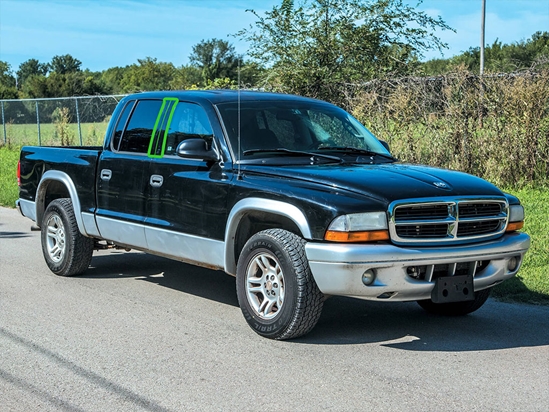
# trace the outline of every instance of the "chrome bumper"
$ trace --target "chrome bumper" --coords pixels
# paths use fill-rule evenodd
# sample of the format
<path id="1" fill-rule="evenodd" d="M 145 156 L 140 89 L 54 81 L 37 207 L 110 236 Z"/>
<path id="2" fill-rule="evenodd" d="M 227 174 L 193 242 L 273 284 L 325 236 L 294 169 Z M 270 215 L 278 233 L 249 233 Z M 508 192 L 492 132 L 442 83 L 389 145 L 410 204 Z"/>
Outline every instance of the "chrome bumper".
<path id="1" fill-rule="evenodd" d="M 489 261 L 488 266 L 474 276 L 474 290 L 486 289 L 514 276 L 519 270 L 524 256 L 530 245 L 530 237 L 524 233 L 510 233 L 497 240 L 471 245 L 444 247 L 402 247 L 386 244 L 359 245 L 355 244 L 311 243 L 306 244 L 306 253 L 312 273 L 319 288 L 324 294 L 348 296 L 371 300 L 380 300 L 387 299 L 399 301 L 407 301 L 429 299 L 436 282 L 416 279 L 407 274 L 409 267 L 451 264 L 455 263 Z M 362 281 L 362 274 L 369 269 L 373 269 L 377 275 L 373 285 L 366 286 Z M 508 270 L 510 258 L 515 258 L 519 261 L 515 269 Z"/>

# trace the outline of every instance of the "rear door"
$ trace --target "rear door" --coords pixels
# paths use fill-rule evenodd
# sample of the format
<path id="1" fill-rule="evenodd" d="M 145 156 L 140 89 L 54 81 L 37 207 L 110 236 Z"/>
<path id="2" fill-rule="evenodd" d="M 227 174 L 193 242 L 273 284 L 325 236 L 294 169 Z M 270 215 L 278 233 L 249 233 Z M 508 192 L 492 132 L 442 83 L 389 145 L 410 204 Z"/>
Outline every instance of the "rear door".
<path id="1" fill-rule="evenodd" d="M 111 142 L 111 147 L 103 151 L 99 161 L 97 181 L 97 205 L 96 220 L 101 236 L 106 239 L 119 243 L 143 248 L 147 248 L 145 236 L 144 224 L 147 214 L 147 201 L 149 194 L 149 167 L 150 159 L 148 153 L 152 135 L 162 104 L 162 100 L 147 100 L 129 101 L 124 108 L 118 120 Z"/>

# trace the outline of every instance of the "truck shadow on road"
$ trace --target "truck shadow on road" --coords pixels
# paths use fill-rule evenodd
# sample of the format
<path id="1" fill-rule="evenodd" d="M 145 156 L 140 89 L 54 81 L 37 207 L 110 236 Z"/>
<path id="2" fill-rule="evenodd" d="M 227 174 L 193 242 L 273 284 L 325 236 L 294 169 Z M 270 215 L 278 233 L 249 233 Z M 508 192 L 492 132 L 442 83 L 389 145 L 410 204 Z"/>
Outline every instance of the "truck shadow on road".
<path id="1" fill-rule="evenodd" d="M 225 304 L 238 307 L 235 288 L 235 278 L 223 272 L 195 266 L 164 258 L 140 253 L 112 251 L 108 254 L 93 257 L 91 265 L 82 277 L 87 278 L 124 278 L 129 277 L 144 281 Z"/>
<path id="2" fill-rule="evenodd" d="M 336 297 L 326 301 L 321 319 L 314 330 L 299 342 L 310 344 L 344 344 L 379 343 L 384 346 L 413 351 L 450 351 L 455 352 L 493 350 L 523 347 L 549 346 L 549 307 L 500 303 L 491 299 L 479 310 L 466 316 L 456 317 L 437 316 L 427 313 L 414 302 L 368 302 L 350 298 Z"/>
<path id="3" fill-rule="evenodd" d="M 372 302 L 342 297 L 332 297 L 325 302 L 322 315 L 316 327 L 306 336 L 287 342 L 289 343 L 319 345 L 341 345 L 377 343 L 384 346 L 411 351 L 477 351 L 549 345 L 549 307 L 502 303 L 491 299 L 480 309 L 471 315 L 460 317 L 447 317 L 428 314 L 414 302 Z M 112 252 L 93 257 L 91 268 L 82 277 L 91 279 L 120 278 L 132 278 L 149 282 L 188 294 L 236 307 L 238 306 L 235 289 L 235 279 L 223 272 L 202 268 L 163 258 L 140 253 Z"/>

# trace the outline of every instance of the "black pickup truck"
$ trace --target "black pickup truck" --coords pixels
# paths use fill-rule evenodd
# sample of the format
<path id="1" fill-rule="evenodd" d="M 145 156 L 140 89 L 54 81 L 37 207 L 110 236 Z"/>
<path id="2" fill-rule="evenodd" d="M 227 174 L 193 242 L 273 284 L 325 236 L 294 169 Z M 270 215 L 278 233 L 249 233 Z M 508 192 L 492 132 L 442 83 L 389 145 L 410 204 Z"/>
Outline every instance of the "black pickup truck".
<path id="1" fill-rule="evenodd" d="M 50 271 L 62 276 L 78 275 L 88 268 L 94 250 L 112 247 L 130 248 L 220 270 L 235 276 L 237 297 L 245 319 L 258 334 L 275 339 L 289 339 L 305 334 L 317 324 L 326 296 L 337 295 L 377 301 L 417 301 L 426 311 L 448 315 L 464 315 L 482 307 L 492 287 L 517 274 L 530 243 L 529 235 L 521 232 L 525 213 L 518 199 L 479 178 L 455 171 L 400 163 L 390 153 L 387 144 L 376 139 L 364 126 L 343 110 L 329 103 L 296 96 L 256 92 L 216 91 L 146 92 L 128 96 L 118 104 L 107 130 L 103 147 L 22 147 L 18 172 L 20 187 L 19 210 L 41 227 L 42 250 Z"/>

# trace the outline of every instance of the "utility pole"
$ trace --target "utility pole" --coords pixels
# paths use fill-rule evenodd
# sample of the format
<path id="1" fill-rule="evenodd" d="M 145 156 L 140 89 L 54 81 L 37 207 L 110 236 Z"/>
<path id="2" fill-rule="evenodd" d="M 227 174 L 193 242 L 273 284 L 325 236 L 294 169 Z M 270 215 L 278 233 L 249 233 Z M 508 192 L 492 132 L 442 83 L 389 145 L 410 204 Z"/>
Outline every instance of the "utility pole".
<path id="1" fill-rule="evenodd" d="M 480 88 L 479 105 L 479 127 L 482 128 L 483 126 L 483 115 L 484 85 L 483 79 L 484 67 L 484 62 L 485 40 L 485 18 L 486 0 L 482 0 L 481 13 L 481 23 L 480 56 L 480 69 L 479 84 Z"/>
<path id="2" fill-rule="evenodd" d="M 480 50 L 480 75 L 482 76 L 484 72 L 484 61 L 485 39 L 485 16 L 486 4 L 486 0 L 482 0 L 481 17 L 481 29 Z"/>

